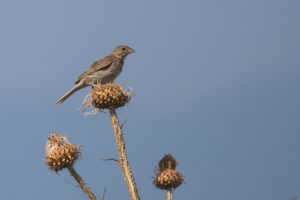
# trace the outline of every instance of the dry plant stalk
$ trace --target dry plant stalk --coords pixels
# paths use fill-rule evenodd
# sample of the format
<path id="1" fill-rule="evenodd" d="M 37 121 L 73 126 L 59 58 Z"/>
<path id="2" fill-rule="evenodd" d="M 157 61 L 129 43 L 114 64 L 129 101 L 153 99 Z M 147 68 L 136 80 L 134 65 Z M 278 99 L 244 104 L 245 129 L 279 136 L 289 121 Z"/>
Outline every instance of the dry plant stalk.
<path id="1" fill-rule="evenodd" d="M 173 194 L 171 189 L 167 191 L 167 200 L 173 200 Z"/>
<path id="2" fill-rule="evenodd" d="M 115 109 L 116 109 L 125 105 L 130 101 L 133 95 L 130 91 L 126 90 L 122 85 L 113 83 L 104 84 L 103 85 L 99 84 L 95 85 L 93 89 L 90 93 L 88 98 L 82 104 L 87 106 L 83 109 L 85 110 L 91 107 L 91 105 L 95 107 L 99 111 L 106 109 L 110 110 L 111 119 L 116 139 L 117 146 L 119 155 L 120 158 L 118 162 L 121 168 L 125 178 L 132 200 L 140 200 L 140 199 L 134 178 L 128 159 L 126 149 L 125 141 L 123 136 L 122 127 L 119 122 Z"/>
<path id="3" fill-rule="evenodd" d="M 97 109 L 91 112 L 95 112 L 94 113 L 108 109 L 110 112 L 113 127 L 116 139 L 117 147 L 120 158 L 118 162 L 121 168 L 125 178 L 132 200 L 140 200 L 140 199 L 134 178 L 128 159 L 126 149 L 125 141 L 123 136 L 122 127 L 119 122 L 115 109 L 116 109 L 125 105 L 130 101 L 133 95 L 130 91 L 126 90 L 121 84 L 109 83 L 107 84 L 96 84 L 93 89 L 83 103 L 85 106 L 84 110 L 88 109 L 92 106 Z"/>
<path id="4" fill-rule="evenodd" d="M 96 196 L 94 194 L 91 190 L 83 180 L 80 175 L 76 172 L 72 165 L 71 165 L 67 167 L 70 173 L 74 178 L 80 186 L 82 188 L 83 192 L 87 194 L 88 197 L 92 200 L 97 200 Z"/>
<path id="5" fill-rule="evenodd" d="M 119 123 L 119 121 L 115 110 L 114 109 L 110 109 L 110 113 L 113 127 L 116 139 L 117 146 L 120 159 L 119 162 L 121 168 L 125 178 L 126 184 L 127 182 L 128 187 L 132 200 L 140 200 L 140 199 L 136 185 L 134 178 L 128 159 L 126 149 L 125 141 L 123 135 L 122 129 Z"/>
<path id="6" fill-rule="evenodd" d="M 106 191 L 106 187 L 105 187 L 101 197 L 101 200 L 104 200 L 105 195 Z"/>

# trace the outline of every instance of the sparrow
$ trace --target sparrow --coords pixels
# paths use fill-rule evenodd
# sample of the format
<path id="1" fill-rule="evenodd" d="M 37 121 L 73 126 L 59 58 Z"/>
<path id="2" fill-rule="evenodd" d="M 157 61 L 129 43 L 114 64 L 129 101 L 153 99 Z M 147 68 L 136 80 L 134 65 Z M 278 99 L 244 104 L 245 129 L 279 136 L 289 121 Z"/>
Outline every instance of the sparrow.
<path id="1" fill-rule="evenodd" d="M 74 93 L 79 90 L 88 86 L 92 86 L 98 83 L 103 84 L 113 82 L 118 76 L 122 71 L 122 70 L 124 63 L 125 58 L 130 54 L 135 52 L 133 49 L 128 46 L 119 46 L 115 48 L 111 54 L 91 64 L 85 72 L 80 75 L 75 83 L 75 86 L 70 90 L 55 103 L 57 104 L 61 104 Z"/>

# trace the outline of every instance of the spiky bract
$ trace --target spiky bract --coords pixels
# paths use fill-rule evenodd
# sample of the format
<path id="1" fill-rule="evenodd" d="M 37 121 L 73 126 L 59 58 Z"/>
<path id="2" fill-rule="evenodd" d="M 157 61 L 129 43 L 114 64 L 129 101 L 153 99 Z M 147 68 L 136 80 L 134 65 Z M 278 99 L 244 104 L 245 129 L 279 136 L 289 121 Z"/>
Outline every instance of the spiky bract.
<path id="1" fill-rule="evenodd" d="M 113 83 L 108 83 L 110 84 L 99 84 L 95 85 L 91 93 L 90 94 L 90 98 L 86 104 L 88 109 L 90 105 L 90 103 L 96 108 L 101 109 L 99 110 L 108 109 L 115 109 L 123 106 L 128 103 L 133 95 L 133 94 L 127 90 L 126 91 L 122 85 Z"/>
<path id="2" fill-rule="evenodd" d="M 158 188 L 164 190 L 174 189 L 180 186 L 183 182 L 183 176 L 177 171 L 173 169 L 167 169 L 159 173 L 154 181 L 154 185 Z"/>
<path id="3" fill-rule="evenodd" d="M 75 145 L 71 144 L 67 138 L 57 133 L 51 133 L 49 137 L 47 143 L 45 151 L 46 155 L 46 159 L 45 161 L 49 167 L 50 170 L 57 172 L 71 165 L 77 160 L 80 155 L 81 154 L 79 150 L 81 146 L 79 145 Z"/>

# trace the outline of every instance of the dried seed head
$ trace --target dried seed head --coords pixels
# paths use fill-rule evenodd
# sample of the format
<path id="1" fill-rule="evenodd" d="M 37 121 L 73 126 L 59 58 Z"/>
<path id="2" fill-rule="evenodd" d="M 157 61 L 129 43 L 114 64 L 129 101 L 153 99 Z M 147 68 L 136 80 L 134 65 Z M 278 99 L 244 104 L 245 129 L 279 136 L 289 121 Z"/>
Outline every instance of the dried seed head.
<path id="1" fill-rule="evenodd" d="M 51 133 L 49 137 L 47 143 L 45 151 L 46 156 L 46 160 L 45 161 L 49 167 L 49 170 L 53 170 L 53 171 L 57 172 L 71 165 L 77 160 L 80 155 L 80 145 L 75 145 L 71 144 L 67 138 L 57 133 Z"/>
<path id="2" fill-rule="evenodd" d="M 154 185 L 158 188 L 163 190 L 167 190 L 174 189 L 180 186 L 183 182 L 183 175 L 181 174 L 177 171 L 173 169 L 167 169 L 159 173 L 154 181 Z"/>
<path id="3" fill-rule="evenodd" d="M 175 170 L 178 164 L 174 157 L 170 154 L 167 154 L 159 161 L 158 166 L 159 170 L 156 170 L 156 176 L 153 182 L 154 185 L 158 188 L 164 190 L 169 190 L 174 189 L 178 187 L 184 182 L 182 173 L 176 170 Z"/>
<path id="4" fill-rule="evenodd" d="M 99 84 L 95 85 L 91 93 L 90 94 L 90 99 L 87 100 L 86 105 L 87 103 L 86 109 L 90 107 L 89 103 L 90 104 L 91 104 L 96 108 L 101 109 L 99 110 L 108 109 L 113 109 L 124 106 L 124 105 L 130 101 L 133 94 L 128 91 L 124 89 L 122 85 L 113 83 L 108 83 L 110 84 L 105 84 L 103 85 Z"/>
<path id="5" fill-rule="evenodd" d="M 159 170 L 162 171 L 166 170 L 167 169 L 174 169 L 176 168 L 178 164 L 174 157 L 170 154 L 166 154 L 159 162 Z"/>

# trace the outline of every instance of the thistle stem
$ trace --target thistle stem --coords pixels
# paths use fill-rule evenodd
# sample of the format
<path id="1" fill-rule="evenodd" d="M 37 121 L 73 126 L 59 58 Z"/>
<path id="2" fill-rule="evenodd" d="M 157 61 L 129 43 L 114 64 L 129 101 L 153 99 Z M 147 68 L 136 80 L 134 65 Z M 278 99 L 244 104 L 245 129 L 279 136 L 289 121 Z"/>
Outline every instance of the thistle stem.
<path id="1" fill-rule="evenodd" d="M 117 146 L 120 159 L 119 158 L 119 163 L 125 178 L 126 184 L 127 182 L 128 187 L 132 200 L 140 200 L 140 199 L 136 185 L 134 178 L 128 159 L 126 149 L 125 141 L 123 135 L 122 129 L 119 123 L 119 121 L 116 113 L 114 109 L 110 109 L 110 113 L 113 127 L 116 139 Z"/>
<path id="2" fill-rule="evenodd" d="M 88 197 L 92 200 L 97 200 L 96 196 L 94 194 L 83 180 L 79 174 L 77 173 L 73 167 L 74 166 L 69 166 L 67 167 L 70 173 L 78 183 L 82 189 L 84 193 L 86 193 Z"/>
<path id="3" fill-rule="evenodd" d="M 167 200 L 173 200 L 173 194 L 171 189 L 167 191 Z"/>

